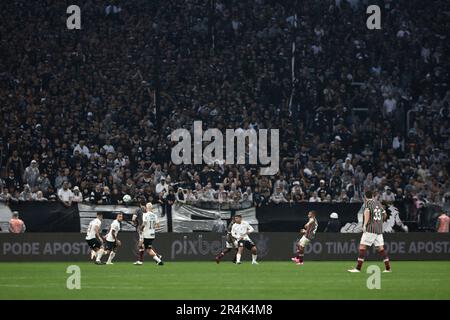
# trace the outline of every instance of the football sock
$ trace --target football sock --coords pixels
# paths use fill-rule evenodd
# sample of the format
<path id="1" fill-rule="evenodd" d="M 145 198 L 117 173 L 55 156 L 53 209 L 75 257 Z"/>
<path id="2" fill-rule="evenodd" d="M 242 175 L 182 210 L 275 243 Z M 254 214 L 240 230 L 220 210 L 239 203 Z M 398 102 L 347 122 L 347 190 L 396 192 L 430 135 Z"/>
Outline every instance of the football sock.
<path id="1" fill-rule="evenodd" d="M 361 270 L 362 264 L 363 264 L 366 251 L 365 249 L 360 249 L 359 252 L 358 260 L 357 261 L 357 265 L 356 269 Z"/>
<path id="2" fill-rule="evenodd" d="M 218 259 L 222 259 L 220 258 L 224 257 L 225 253 L 224 252 L 220 252 L 217 256 Z"/>
<path id="3" fill-rule="evenodd" d="M 304 252 L 304 248 L 303 248 L 299 246 L 297 248 L 297 260 L 298 258 L 299 262 L 303 262 Z"/>
<path id="4" fill-rule="evenodd" d="M 138 261 L 142 261 L 141 262 L 143 261 L 145 251 L 141 249 L 139 251 Z"/>
<path id="5" fill-rule="evenodd" d="M 111 251 L 108 258 L 107 262 L 110 263 L 111 263 L 116 254 L 115 253 L 114 251 Z"/>
<path id="6" fill-rule="evenodd" d="M 102 255 L 103 257 L 104 251 L 103 249 L 99 249 L 96 254 L 96 261 L 99 262 L 100 262 Z"/>
<path id="7" fill-rule="evenodd" d="M 257 258 L 257 255 L 256 254 L 252 254 L 252 262 L 256 262 Z"/>
<path id="8" fill-rule="evenodd" d="M 153 259 L 158 263 L 162 261 L 161 260 L 158 256 L 159 255 L 155 255 L 154 257 L 153 255 Z"/>
<path id="9" fill-rule="evenodd" d="M 236 256 L 236 262 L 240 262 L 241 258 L 241 254 L 237 253 Z"/>
<path id="10" fill-rule="evenodd" d="M 390 269 L 390 262 L 389 258 L 386 253 L 384 249 L 379 251 L 379 254 L 382 258 L 384 262 L 386 270 L 389 271 Z"/>

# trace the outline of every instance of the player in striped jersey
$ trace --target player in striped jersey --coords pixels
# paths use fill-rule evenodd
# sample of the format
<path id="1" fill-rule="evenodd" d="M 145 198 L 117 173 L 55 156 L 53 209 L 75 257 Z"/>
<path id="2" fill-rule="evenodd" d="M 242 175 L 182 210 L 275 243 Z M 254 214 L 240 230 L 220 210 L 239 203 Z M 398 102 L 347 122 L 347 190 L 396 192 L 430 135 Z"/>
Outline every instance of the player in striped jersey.
<path id="1" fill-rule="evenodd" d="M 308 222 L 305 224 L 304 229 L 299 230 L 302 237 L 298 242 L 297 245 L 297 256 L 291 259 L 293 261 L 298 265 L 304 265 L 304 249 L 314 238 L 318 227 L 318 223 L 316 217 L 316 211 L 310 211 L 308 214 Z"/>
<path id="2" fill-rule="evenodd" d="M 379 254 L 382 258 L 385 264 L 385 270 L 382 272 L 391 272 L 390 263 L 389 259 L 384 249 L 383 228 L 383 222 L 386 218 L 386 212 L 380 202 L 374 198 L 372 193 L 370 190 L 365 192 L 365 205 L 363 225 L 363 234 L 361 238 L 359 250 L 359 255 L 356 268 L 348 270 L 350 272 L 360 272 L 365 256 L 367 248 L 373 245 L 377 248 Z"/>
<path id="3" fill-rule="evenodd" d="M 144 256 L 145 252 L 145 250 L 143 242 L 143 234 L 141 229 L 143 222 L 143 216 L 146 211 L 146 204 L 144 199 L 139 200 L 139 209 L 138 207 L 132 217 L 132 222 L 135 227 L 138 234 L 139 239 L 137 244 L 138 252 L 138 260 L 133 264 L 136 265 L 142 265 L 143 263 Z"/>
<path id="4" fill-rule="evenodd" d="M 237 239 L 233 238 L 232 234 L 231 236 L 231 231 L 233 226 L 235 222 L 235 218 L 233 217 L 227 228 L 226 243 L 226 245 L 224 249 L 217 255 L 215 259 L 217 264 L 219 264 L 221 259 L 229 252 L 234 249 L 236 250 L 236 254 L 238 248 Z M 234 263 L 236 260 L 236 256 L 233 260 Z"/>

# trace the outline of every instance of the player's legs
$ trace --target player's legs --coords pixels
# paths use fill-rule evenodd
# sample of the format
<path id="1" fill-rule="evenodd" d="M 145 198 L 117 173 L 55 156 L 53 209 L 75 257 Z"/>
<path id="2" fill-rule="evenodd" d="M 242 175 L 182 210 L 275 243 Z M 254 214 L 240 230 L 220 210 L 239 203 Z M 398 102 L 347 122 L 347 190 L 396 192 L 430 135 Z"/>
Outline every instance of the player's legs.
<path id="1" fill-rule="evenodd" d="M 144 246 L 147 252 L 159 266 L 164 264 L 161 259 L 161 256 L 157 254 L 158 253 L 154 250 L 152 245 L 153 239 L 144 239 Z"/>
<path id="2" fill-rule="evenodd" d="M 385 271 L 383 272 L 390 272 L 391 270 L 389 257 L 388 256 L 384 249 L 384 241 L 383 236 L 384 235 L 380 234 L 379 235 L 378 234 L 374 243 L 381 258 L 382 258 L 385 265 Z"/>
<path id="3" fill-rule="evenodd" d="M 347 271 L 352 272 L 360 272 L 364 261 L 367 249 L 367 247 L 369 247 L 373 245 L 376 239 L 377 235 L 372 233 L 364 232 L 361 238 L 359 249 L 359 254 L 358 256 L 356 268 L 354 268 Z"/>
<path id="4" fill-rule="evenodd" d="M 304 236 L 303 236 L 297 244 L 297 253 L 296 257 L 291 260 L 297 263 L 297 264 L 302 265 L 304 262 L 304 252 L 305 248 L 308 244 L 310 241 L 309 239 Z"/>
<path id="5" fill-rule="evenodd" d="M 226 244 L 225 248 L 215 257 L 216 262 L 219 263 L 220 263 L 220 260 L 229 252 L 234 249 L 236 249 L 235 245 L 232 243 L 227 241 Z M 236 262 L 236 253 L 234 259 L 233 257 L 233 262 Z M 237 249 L 236 252 L 237 254 Z"/>
<path id="6" fill-rule="evenodd" d="M 158 265 L 162 265 L 163 262 L 162 261 L 160 257 L 152 248 L 148 248 L 147 251 L 147 252 L 153 259 Z"/>
<path id="7" fill-rule="evenodd" d="M 139 240 L 137 247 L 138 247 L 138 257 L 137 261 L 133 264 L 138 265 L 142 265 L 143 263 L 144 256 L 145 252 L 145 248 L 143 242 L 143 240 Z"/>
<path id="8" fill-rule="evenodd" d="M 367 249 L 367 246 L 363 244 L 360 244 L 359 249 L 359 254 L 358 256 L 356 269 L 360 271 L 364 262 L 365 257 Z"/>
<path id="9" fill-rule="evenodd" d="M 116 242 L 111 242 L 107 241 L 106 247 L 107 245 L 107 251 L 109 255 L 107 260 L 106 264 L 110 265 L 113 264 L 112 261 L 116 254 L 117 247 Z"/>
<path id="10" fill-rule="evenodd" d="M 258 264 L 257 259 L 257 248 L 254 244 L 251 248 L 252 256 L 252 264 Z"/>
<path id="11" fill-rule="evenodd" d="M 102 243 L 98 240 L 96 239 L 89 242 L 88 242 L 91 248 L 91 258 L 92 256 L 92 251 L 94 252 L 95 262 L 97 264 L 102 264 L 101 259 L 104 253 L 104 249 Z"/>
<path id="12" fill-rule="evenodd" d="M 241 257 L 244 250 L 244 247 L 242 242 L 239 243 L 238 251 L 236 255 L 236 264 L 240 264 L 241 262 Z"/>
<path id="13" fill-rule="evenodd" d="M 304 251 L 305 247 L 299 244 L 297 246 L 297 256 L 295 258 L 295 262 L 296 260 L 297 264 L 303 264 L 304 262 Z"/>

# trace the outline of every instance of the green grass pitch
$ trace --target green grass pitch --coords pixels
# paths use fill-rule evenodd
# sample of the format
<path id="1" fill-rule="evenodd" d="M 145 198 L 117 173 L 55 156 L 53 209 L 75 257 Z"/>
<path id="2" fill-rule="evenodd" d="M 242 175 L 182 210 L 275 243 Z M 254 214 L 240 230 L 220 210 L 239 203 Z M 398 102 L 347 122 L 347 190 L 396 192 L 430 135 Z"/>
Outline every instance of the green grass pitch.
<path id="1" fill-rule="evenodd" d="M 163 266 L 157 266 L 148 260 L 143 266 L 135 266 L 128 262 L 117 262 L 113 265 L 104 265 L 98 266 L 88 262 L 76 263 L 59 262 L 55 263 L 0 263 L 0 299 L 216 299 L 220 300 L 229 299 L 450 299 L 450 261 L 434 262 L 393 262 L 393 272 L 389 274 L 381 273 L 381 289 L 369 290 L 366 285 L 367 280 L 370 275 L 366 273 L 367 267 L 374 264 L 383 269 L 382 263 L 366 262 L 362 272 L 358 274 L 351 274 L 346 271 L 354 262 L 307 262 L 302 267 L 290 262 L 269 262 L 261 261 L 260 265 L 252 265 L 247 261 L 240 265 L 225 261 L 218 265 L 214 262 L 168 262 Z M 66 280 L 70 275 L 66 273 L 66 269 L 70 264 L 79 265 L 81 272 L 81 290 L 70 290 L 66 288 Z"/>

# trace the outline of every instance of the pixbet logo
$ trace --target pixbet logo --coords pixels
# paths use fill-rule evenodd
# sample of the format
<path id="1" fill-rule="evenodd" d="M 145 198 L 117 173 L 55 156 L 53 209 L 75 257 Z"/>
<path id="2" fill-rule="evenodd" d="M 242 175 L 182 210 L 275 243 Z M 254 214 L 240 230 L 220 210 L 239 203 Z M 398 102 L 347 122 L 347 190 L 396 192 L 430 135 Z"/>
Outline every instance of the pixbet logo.
<path id="1" fill-rule="evenodd" d="M 203 162 L 209 165 L 216 163 L 224 163 L 228 165 L 234 164 L 236 158 L 236 164 L 246 164 L 246 158 L 248 158 L 248 164 L 257 165 L 259 160 L 259 164 L 263 166 L 260 170 L 260 175 L 275 175 L 279 169 L 279 129 L 259 129 L 258 132 L 253 129 L 226 129 L 225 139 L 226 155 L 225 160 L 223 154 L 224 138 L 222 132 L 218 129 L 209 129 L 203 132 L 202 125 L 202 121 L 194 121 L 193 130 L 193 141 L 190 132 L 186 129 L 177 129 L 172 132 L 171 137 L 171 142 L 179 142 L 172 148 L 171 157 L 172 162 L 177 165 L 182 164 L 192 164 L 192 152 L 191 147 L 193 142 L 193 164 L 203 164 Z M 270 156 L 268 153 L 268 134 L 270 131 Z M 203 142 L 211 142 L 206 146 L 203 150 Z M 235 142 L 236 140 L 237 153 L 235 158 Z M 248 146 L 248 153 L 246 153 L 246 146 Z"/>
<path id="2" fill-rule="evenodd" d="M 199 235 L 197 240 L 189 240 L 187 236 L 184 236 L 182 242 L 181 240 L 177 240 L 172 243 L 171 250 L 171 257 L 173 260 L 177 256 L 181 255 L 188 256 L 196 256 L 198 255 L 203 256 L 211 254 L 215 254 L 220 251 L 223 246 L 224 241 L 224 237 L 222 237 L 222 240 L 208 241 L 203 240 L 202 235 Z"/>

